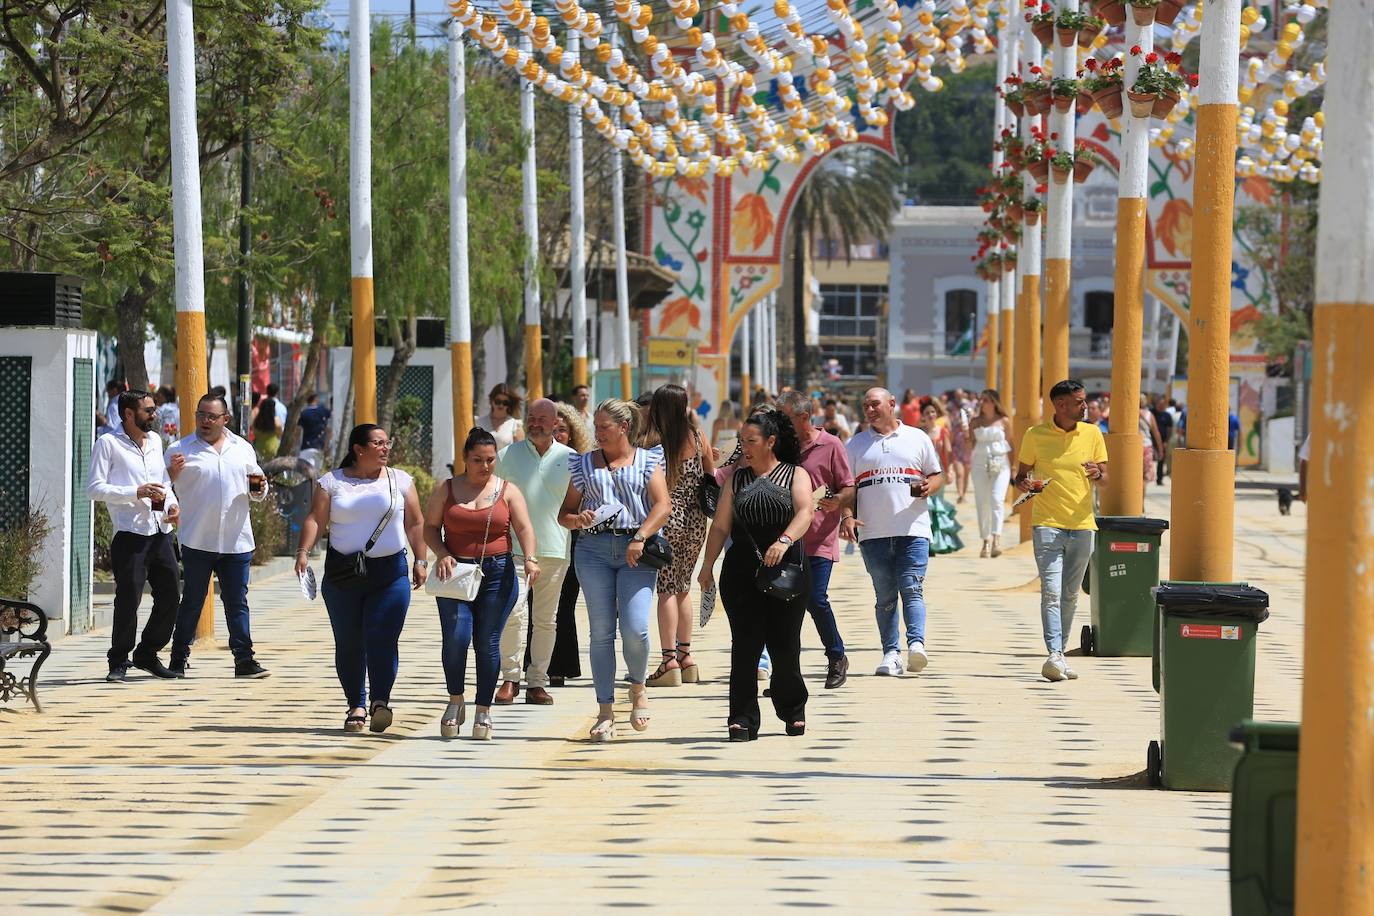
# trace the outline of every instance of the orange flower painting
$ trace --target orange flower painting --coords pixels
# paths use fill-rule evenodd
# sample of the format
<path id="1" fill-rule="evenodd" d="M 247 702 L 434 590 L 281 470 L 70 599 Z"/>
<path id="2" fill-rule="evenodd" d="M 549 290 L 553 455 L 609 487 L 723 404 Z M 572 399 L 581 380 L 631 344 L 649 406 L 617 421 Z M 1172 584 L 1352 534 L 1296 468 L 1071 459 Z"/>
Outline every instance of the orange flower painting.
<path id="1" fill-rule="evenodd" d="M 659 318 L 659 335 L 673 337 L 689 337 L 691 331 L 701 332 L 701 311 L 688 296 L 682 296 L 663 303 Z"/>
<path id="2" fill-rule="evenodd" d="M 685 176 L 677 179 L 675 183 L 676 187 L 699 200 L 703 204 L 707 202 L 708 183 L 704 178 Z"/>
<path id="3" fill-rule="evenodd" d="M 1262 205 L 1268 205 L 1271 201 L 1274 192 L 1272 184 L 1265 178 L 1257 176 L 1244 179 L 1241 183 L 1241 190 L 1258 203 Z"/>
<path id="4" fill-rule="evenodd" d="M 752 193 L 743 195 L 734 208 L 731 221 L 731 236 L 734 249 L 738 253 L 761 248 L 772 232 L 774 227 L 773 215 L 768 203 L 762 195 Z"/>
<path id="5" fill-rule="evenodd" d="M 1165 204 L 1155 224 L 1155 234 L 1170 254 L 1180 258 L 1191 258 L 1192 227 L 1193 213 L 1191 205 L 1187 200 L 1175 198 Z"/>

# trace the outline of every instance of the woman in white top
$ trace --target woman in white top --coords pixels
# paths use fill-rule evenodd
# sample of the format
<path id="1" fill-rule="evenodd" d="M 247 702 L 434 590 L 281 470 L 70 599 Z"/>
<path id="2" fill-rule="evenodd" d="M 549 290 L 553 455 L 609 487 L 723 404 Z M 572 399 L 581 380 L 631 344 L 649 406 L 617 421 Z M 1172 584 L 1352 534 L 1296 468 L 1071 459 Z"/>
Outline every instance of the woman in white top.
<path id="1" fill-rule="evenodd" d="M 372 684 L 371 731 L 382 732 L 393 722 L 389 701 L 398 668 L 398 641 L 410 603 L 410 589 L 422 587 L 428 574 L 422 512 L 411 476 L 388 466 L 390 443 L 384 428 L 364 423 L 351 430 L 348 453 L 339 468 L 323 476 L 317 483 L 311 512 L 303 524 L 295 568 L 298 577 L 306 573 L 309 552 L 327 528 L 329 539 L 322 593 L 335 639 L 335 666 L 349 706 L 344 727 L 347 732 L 360 732 L 367 719 L 367 683 Z M 366 553 L 366 580 L 360 584 L 332 580 L 331 571 L 348 567 L 347 554 Z M 408 577 L 407 543 L 416 556 Z"/>
<path id="2" fill-rule="evenodd" d="M 520 418 L 521 396 L 502 382 L 491 389 L 489 396 L 490 411 L 477 419 L 476 425 L 492 434 L 496 441 L 498 452 L 515 441 L 523 440 L 525 435 Z"/>
<path id="3" fill-rule="evenodd" d="M 1000 557 L 1000 535 L 1002 530 L 1005 499 L 1010 477 L 1010 459 L 1012 432 L 1011 421 L 1001 403 L 998 392 L 993 389 L 985 389 L 977 399 L 977 414 L 968 424 L 975 441 L 972 459 L 972 472 L 980 533 L 983 543 L 980 557 Z"/>

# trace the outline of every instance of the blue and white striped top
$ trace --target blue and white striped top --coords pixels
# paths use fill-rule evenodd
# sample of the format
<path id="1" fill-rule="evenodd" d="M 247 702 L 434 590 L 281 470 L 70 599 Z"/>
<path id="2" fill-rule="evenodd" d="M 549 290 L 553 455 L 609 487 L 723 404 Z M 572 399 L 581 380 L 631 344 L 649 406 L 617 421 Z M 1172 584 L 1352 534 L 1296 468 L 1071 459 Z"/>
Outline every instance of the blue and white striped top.
<path id="1" fill-rule="evenodd" d="M 600 454 L 599 450 L 583 454 L 570 462 L 571 483 L 582 495 L 580 511 L 594 510 L 612 503 L 618 503 L 624 507 L 616 516 L 612 524 L 614 528 L 638 528 L 646 520 L 651 504 L 647 491 L 648 484 L 654 472 L 663 462 L 663 451 L 661 445 L 651 448 L 636 448 L 631 461 L 627 466 L 613 470 L 596 466 L 594 458 Z"/>

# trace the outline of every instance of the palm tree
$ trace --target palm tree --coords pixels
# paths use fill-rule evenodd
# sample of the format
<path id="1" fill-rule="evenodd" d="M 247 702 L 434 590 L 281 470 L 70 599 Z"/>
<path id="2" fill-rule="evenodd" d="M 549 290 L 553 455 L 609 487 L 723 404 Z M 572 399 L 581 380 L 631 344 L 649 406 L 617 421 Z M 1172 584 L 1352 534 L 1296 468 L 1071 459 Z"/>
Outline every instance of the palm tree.
<path id="1" fill-rule="evenodd" d="M 865 241 L 886 238 L 891 215 L 898 209 L 899 164 L 885 153 L 873 147 L 857 144 L 842 147 L 822 163 L 809 177 L 797 199 L 791 219 L 793 250 L 794 387 L 806 391 L 809 374 L 804 297 L 804 268 L 807 246 L 818 239 L 824 244 L 827 261 L 832 260 L 838 247 L 848 263 L 852 246 Z"/>

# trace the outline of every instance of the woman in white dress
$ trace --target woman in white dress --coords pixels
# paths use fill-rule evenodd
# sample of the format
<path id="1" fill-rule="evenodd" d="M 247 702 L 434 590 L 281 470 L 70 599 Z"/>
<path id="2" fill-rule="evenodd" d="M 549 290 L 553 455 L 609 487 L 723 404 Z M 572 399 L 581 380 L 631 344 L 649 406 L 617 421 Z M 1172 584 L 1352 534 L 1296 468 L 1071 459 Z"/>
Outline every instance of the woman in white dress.
<path id="1" fill-rule="evenodd" d="M 968 424 L 974 439 L 972 473 L 982 547 L 980 557 L 999 557 L 1005 501 L 1010 477 L 1010 458 L 1012 432 L 1011 421 L 1001 403 L 998 391 L 986 388 L 977 398 L 977 414 Z"/>
<path id="2" fill-rule="evenodd" d="M 491 389 L 489 396 L 489 412 L 477 418 L 476 425 L 492 434 L 496 440 L 498 452 L 515 441 L 523 440 L 525 436 L 520 417 L 521 396 L 502 382 Z"/>

